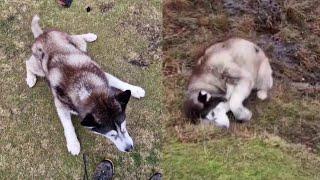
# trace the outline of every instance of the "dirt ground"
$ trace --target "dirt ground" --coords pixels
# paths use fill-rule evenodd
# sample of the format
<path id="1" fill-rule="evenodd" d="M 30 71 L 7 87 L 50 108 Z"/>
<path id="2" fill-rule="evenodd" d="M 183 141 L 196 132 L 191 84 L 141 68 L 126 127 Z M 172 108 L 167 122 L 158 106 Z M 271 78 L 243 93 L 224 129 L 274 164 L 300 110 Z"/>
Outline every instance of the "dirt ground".
<path id="1" fill-rule="evenodd" d="M 319 133 L 320 121 L 320 50 L 320 6 L 317 0 L 309 0 L 305 1 L 291 0 L 286 1 L 278 0 L 202 0 L 198 1 L 186 0 L 166 0 L 164 4 L 163 30 L 164 36 L 163 50 L 164 56 L 163 72 L 165 77 L 166 101 L 166 108 L 168 112 L 167 125 L 167 136 L 165 142 L 169 142 L 164 149 L 164 168 L 169 177 L 190 179 L 201 177 L 213 178 L 213 176 L 207 176 L 196 169 L 207 170 L 213 174 L 233 163 L 235 159 L 240 159 L 246 154 L 240 151 L 238 155 L 232 156 L 217 167 L 207 166 L 197 158 L 192 159 L 191 157 L 199 157 L 201 153 L 205 154 L 208 160 L 219 162 L 218 153 L 211 152 L 237 148 L 238 139 L 249 143 L 244 145 L 249 149 L 252 142 L 261 141 L 266 147 L 266 151 L 281 150 L 273 156 L 284 156 L 288 159 L 293 158 L 295 167 L 285 172 L 267 171 L 272 164 L 259 164 L 259 162 L 269 161 L 268 157 L 259 159 L 262 155 L 258 152 L 253 152 L 253 158 L 257 158 L 256 166 L 265 168 L 255 175 L 245 171 L 238 171 L 228 172 L 230 176 L 214 176 L 214 178 L 228 179 L 239 178 L 249 179 L 270 178 L 272 173 L 274 178 L 307 178 L 315 179 L 319 178 L 319 166 L 312 166 L 319 163 L 320 143 Z M 200 52 L 211 44 L 231 37 L 241 37 L 257 43 L 266 53 L 270 59 L 275 83 L 271 93 L 271 97 L 266 101 L 260 101 L 253 95 L 247 100 L 246 104 L 253 112 L 253 120 L 248 123 L 240 123 L 233 121 L 229 130 L 222 130 L 206 125 L 193 125 L 189 120 L 185 118 L 181 110 L 187 83 L 194 63 Z M 195 176 L 189 177 L 190 173 L 183 173 L 173 166 L 188 167 L 185 163 L 192 164 L 198 167 L 189 166 L 188 172 L 194 172 Z M 301 147 L 298 151 L 306 155 L 301 157 L 295 156 L 297 146 Z M 277 169 L 287 168 L 288 166 L 279 162 Z M 198 148 L 199 152 L 189 149 L 190 145 Z M 304 170 L 297 172 L 291 172 L 298 167 Z M 274 138 L 282 142 L 273 145 Z M 291 148 L 284 150 L 280 144 Z M 230 144 L 222 143 L 226 141 Z M 242 160 L 246 163 L 247 159 Z"/>
<path id="2" fill-rule="evenodd" d="M 82 156 L 85 152 L 89 158 L 88 170 L 91 176 L 97 163 L 106 158 L 113 160 L 115 164 L 116 179 L 145 179 L 155 172 L 161 170 L 159 166 L 161 130 L 159 126 L 163 105 L 161 100 L 163 92 L 161 74 L 161 49 L 160 45 L 161 37 L 161 2 L 157 0 L 133 1 L 94 0 L 74 1 L 70 9 L 61 8 L 56 1 L 0 1 L 0 85 L 0 174 L 0 179 L 81 179 L 84 174 Z M 120 153 L 111 142 L 104 137 L 93 134 L 81 127 L 78 118 L 74 117 L 73 122 L 81 144 L 81 153 L 77 156 L 73 156 L 67 152 L 63 130 L 55 110 L 51 94 L 44 79 L 39 79 L 35 87 L 29 89 L 25 81 L 25 62 L 31 55 L 31 46 L 34 40 L 30 28 L 31 19 L 35 14 L 39 14 L 41 21 L 41 26 L 47 28 L 57 28 L 70 33 L 76 34 L 92 32 L 98 35 L 97 41 L 88 45 L 88 52 L 106 71 L 128 82 L 146 88 L 146 97 L 139 100 L 131 99 L 127 107 L 128 130 L 135 143 L 135 150 L 131 153 Z"/>

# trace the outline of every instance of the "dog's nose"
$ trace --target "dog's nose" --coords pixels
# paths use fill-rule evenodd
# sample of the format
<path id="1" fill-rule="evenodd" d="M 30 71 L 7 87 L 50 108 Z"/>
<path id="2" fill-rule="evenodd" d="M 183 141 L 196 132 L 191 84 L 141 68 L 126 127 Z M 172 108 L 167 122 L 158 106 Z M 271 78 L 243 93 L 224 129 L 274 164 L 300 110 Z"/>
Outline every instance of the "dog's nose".
<path id="1" fill-rule="evenodd" d="M 133 147 L 134 146 L 130 145 L 126 147 L 125 150 L 127 152 L 129 152 L 133 150 Z"/>

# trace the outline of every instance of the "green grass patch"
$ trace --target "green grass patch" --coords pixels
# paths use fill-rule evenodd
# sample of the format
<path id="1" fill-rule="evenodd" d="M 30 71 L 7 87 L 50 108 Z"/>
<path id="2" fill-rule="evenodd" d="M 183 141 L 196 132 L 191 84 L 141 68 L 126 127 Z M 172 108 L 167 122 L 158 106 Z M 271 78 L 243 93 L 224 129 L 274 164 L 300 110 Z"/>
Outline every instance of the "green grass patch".
<path id="1" fill-rule="evenodd" d="M 320 176 L 319 167 L 309 167 L 320 162 L 318 157 L 317 162 L 315 159 L 308 162 L 308 159 L 304 157 L 294 157 L 293 152 L 285 152 L 278 147 L 274 147 L 257 138 L 251 139 L 233 138 L 228 137 L 202 143 L 180 143 L 176 141 L 171 142 L 170 147 L 166 146 L 165 151 L 163 167 L 166 173 L 166 179 L 318 179 Z M 310 165 L 307 167 L 305 163 Z"/>

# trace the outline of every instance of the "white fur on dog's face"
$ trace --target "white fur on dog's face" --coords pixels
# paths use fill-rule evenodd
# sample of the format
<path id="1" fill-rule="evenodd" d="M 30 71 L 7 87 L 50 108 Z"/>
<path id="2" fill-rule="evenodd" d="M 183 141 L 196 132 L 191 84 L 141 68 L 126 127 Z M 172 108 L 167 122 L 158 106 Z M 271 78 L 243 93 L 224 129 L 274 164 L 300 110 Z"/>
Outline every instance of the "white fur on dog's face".
<path id="1" fill-rule="evenodd" d="M 213 122 L 216 126 L 224 128 L 228 128 L 229 126 L 229 119 L 226 113 L 229 111 L 229 106 L 228 102 L 222 101 L 221 101 L 214 107 L 209 107 L 212 108 L 205 116 L 206 117 L 202 117 L 204 122 L 206 121 Z M 206 91 L 205 90 L 201 90 L 199 94 L 199 95 L 207 97 L 204 100 L 202 96 L 201 98 L 202 99 L 201 102 L 204 103 L 208 103 L 212 97 L 212 95 Z"/>
<path id="2" fill-rule="evenodd" d="M 229 128 L 230 123 L 227 114 L 228 108 L 226 107 L 227 105 L 228 104 L 224 102 L 220 102 L 215 108 L 210 111 L 206 117 L 207 120 L 212 121 L 214 122 L 216 126 L 220 127 Z"/>
<path id="3" fill-rule="evenodd" d="M 128 152 L 132 150 L 133 148 L 133 141 L 129 134 L 128 133 L 126 127 L 126 121 L 125 121 L 121 123 L 121 127 L 117 127 L 117 131 L 113 130 L 110 131 L 103 136 L 107 137 L 110 140 L 115 144 L 119 151 L 126 152 Z"/>

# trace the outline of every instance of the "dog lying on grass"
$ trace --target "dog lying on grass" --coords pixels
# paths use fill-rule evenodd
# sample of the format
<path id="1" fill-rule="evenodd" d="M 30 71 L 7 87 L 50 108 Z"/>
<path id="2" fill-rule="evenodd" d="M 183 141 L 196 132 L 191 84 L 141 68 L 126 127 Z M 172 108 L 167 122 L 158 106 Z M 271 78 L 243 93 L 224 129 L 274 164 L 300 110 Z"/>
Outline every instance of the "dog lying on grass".
<path id="1" fill-rule="evenodd" d="M 51 30 L 43 31 L 39 25 L 39 16 L 34 16 L 31 27 L 35 40 L 32 49 L 32 56 L 26 62 L 26 66 L 27 76 L 26 81 L 29 87 L 33 87 L 36 82 L 36 76 L 45 77 L 53 94 L 54 100 L 58 115 L 63 126 L 68 150 L 72 155 L 77 155 L 80 151 L 80 145 L 71 120 L 71 114 L 75 114 L 80 117 L 82 125 L 87 127 L 92 131 L 106 137 L 112 141 L 120 151 L 127 152 L 133 150 L 133 141 L 126 128 L 126 118 L 125 109 L 131 95 L 136 98 L 140 98 L 145 96 L 145 92 L 142 88 L 128 84 L 109 74 L 104 72 L 97 63 L 92 60 L 86 52 L 87 42 L 92 42 L 96 40 L 97 36 L 91 33 L 79 35 L 72 35 L 56 30 Z M 121 93 L 116 93 L 111 87 L 121 90 Z"/>
<path id="2" fill-rule="evenodd" d="M 199 58 L 193 71 L 188 86 L 187 95 L 187 99 L 185 102 L 186 115 L 190 118 L 194 119 L 198 118 L 212 122 L 221 127 L 229 128 L 229 120 L 226 113 L 231 110 L 237 120 L 248 121 L 252 118 L 252 114 L 250 110 L 243 106 L 243 102 L 250 94 L 253 89 L 257 89 L 257 95 L 259 99 L 263 100 L 267 98 L 268 92 L 271 88 L 273 84 L 272 71 L 269 61 L 262 50 L 256 45 L 246 40 L 237 38 L 233 38 L 226 41 L 215 44 L 206 49 L 204 55 Z"/>

